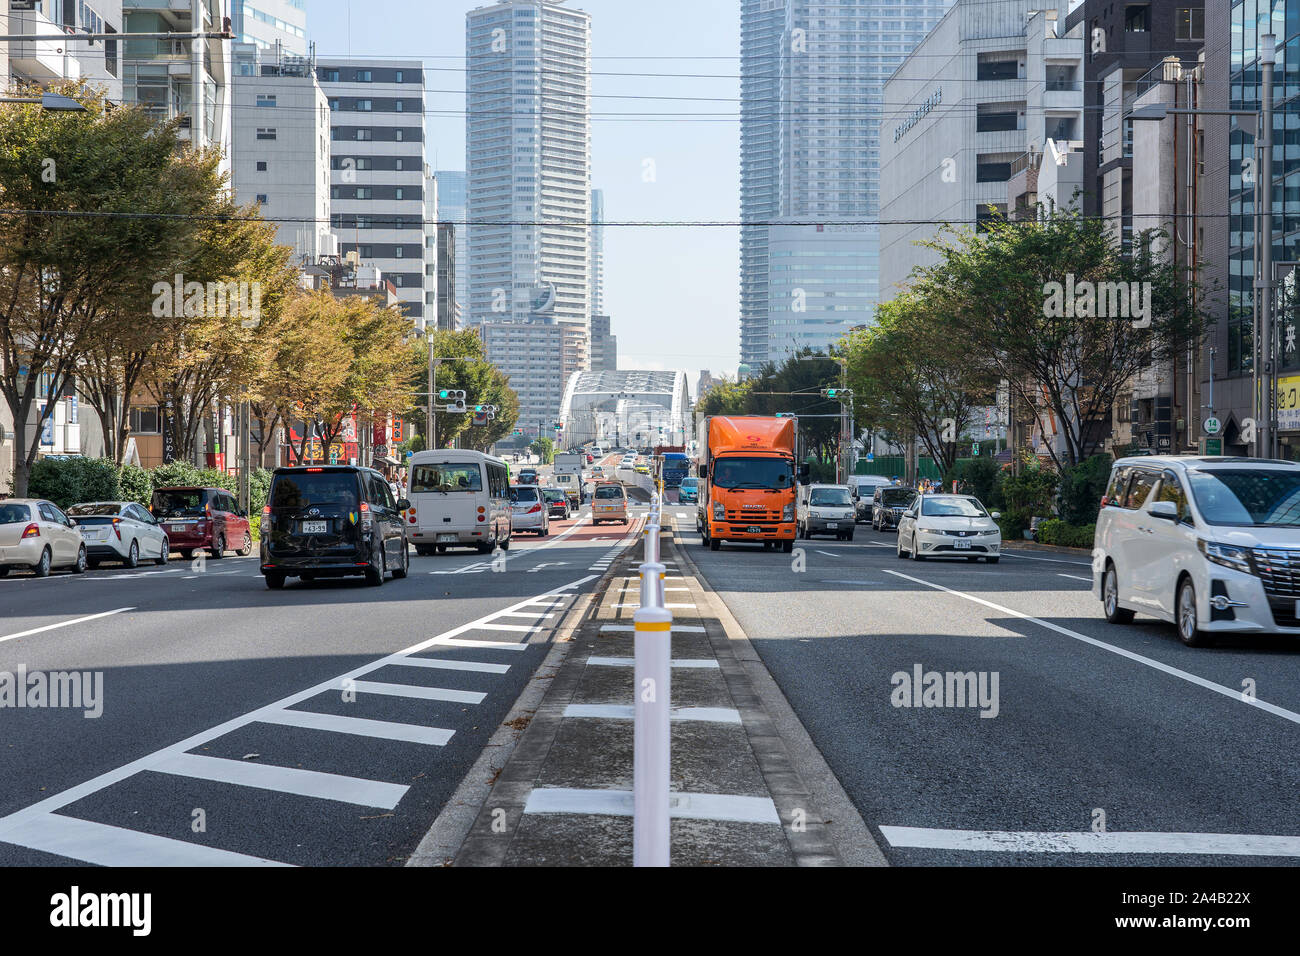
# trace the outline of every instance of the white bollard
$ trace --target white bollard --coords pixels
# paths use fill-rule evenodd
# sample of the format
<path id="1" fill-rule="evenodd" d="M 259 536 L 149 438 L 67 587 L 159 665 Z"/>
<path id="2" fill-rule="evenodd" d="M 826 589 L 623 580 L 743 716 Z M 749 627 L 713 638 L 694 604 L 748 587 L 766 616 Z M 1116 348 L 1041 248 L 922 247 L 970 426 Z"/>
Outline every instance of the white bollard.
<path id="1" fill-rule="evenodd" d="M 653 562 L 647 562 L 640 565 L 640 588 L 639 603 L 641 607 L 661 607 L 665 606 L 663 581 L 666 568 L 661 563 Z"/>
<path id="2" fill-rule="evenodd" d="M 635 643 L 634 765 L 634 829 L 633 866 L 670 866 L 669 776 L 671 755 L 670 718 L 671 612 L 664 608 L 643 606 L 634 615 Z"/>
<path id="3" fill-rule="evenodd" d="M 652 524 L 648 523 L 643 530 L 644 546 L 644 560 L 648 562 L 658 562 L 660 558 L 660 526 L 656 523 Z"/>

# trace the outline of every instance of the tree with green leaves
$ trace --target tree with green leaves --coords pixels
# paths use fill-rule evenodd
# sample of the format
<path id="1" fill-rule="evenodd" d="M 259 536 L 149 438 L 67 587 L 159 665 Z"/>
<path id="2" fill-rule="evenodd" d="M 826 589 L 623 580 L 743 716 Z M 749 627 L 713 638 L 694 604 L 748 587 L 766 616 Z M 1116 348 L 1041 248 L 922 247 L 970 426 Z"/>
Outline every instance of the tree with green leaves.
<path id="1" fill-rule="evenodd" d="M 1024 407 L 1033 409 L 1042 425 L 1050 414 L 1062 439 L 1059 451 L 1048 442 L 1047 451 L 1059 467 L 1076 465 L 1095 450 L 1109 427 L 1110 409 L 1143 369 L 1182 352 L 1203 334 L 1206 319 L 1194 304 L 1204 299 L 1185 280 L 1186 264 L 1174 263 L 1166 253 L 1168 235 L 1161 230 L 1148 230 L 1133 238 L 1131 254 L 1124 254 L 1114 241 L 1106 222 L 1081 216 L 1076 209 L 1053 209 L 1037 220 L 991 220 L 982 232 L 960 232 L 925 244 L 940 255 L 937 264 L 914 271 L 911 292 L 925 301 L 928 314 L 955 340 L 988 363 L 998 376 L 1006 379 Z"/>
<path id="2" fill-rule="evenodd" d="M 437 330 L 431 335 L 434 358 L 441 359 L 436 370 L 436 390 L 465 390 L 467 406 L 472 410 L 464 414 L 440 413 L 436 416 L 437 447 L 448 447 L 457 437 L 467 447 L 483 450 L 510 434 L 518 421 L 519 405 L 517 394 L 509 386 L 508 376 L 487 360 L 485 345 L 475 330 Z M 416 346 L 417 353 L 409 380 L 412 392 L 422 396 L 428 391 L 427 368 L 429 342 L 425 339 Z M 474 426 L 472 408 L 476 405 L 497 405 L 495 418 L 483 426 Z M 414 404 L 425 404 L 423 397 Z"/>
<path id="3" fill-rule="evenodd" d="M 46 111 L 36 104 L 0 104 L 0 205 L 14 211 L 0 217 L 0 366 L 0 390 L 13 416 L 15 445 L 14 494 L 26 494 L 30 466 L 37 456 L 42 426 L 52 415 L 55 403 L 44 396 L 61 394 L 82 367 L 87 352 L 139 318 L 142 273 L 177 260 L 193 232 L 192 217 L 208 207 L 219 185 L 214 157 L 180 149 L 176 122 L 161 125 L 139 108 L 111 108 L 103 96 L 70 83 L 55 90 L 81 102 L 86 112 Z M 119 416 L 125 395 L 118 394 L 115 408 Z"/>
<path id="4" fill-rule="evenodd" d="M 943 315 L 935 313 L 928 297 L 910 290 L 877 307 L 875 326 L 849 334 L 841 345 L 847 360 L 848 382 L 854 394 L 855 417 L 900 444 L 918 438 L 944 474 L 952 469 L 958 455 L 958 440 L 977 406 L 990 404 L 997 380 L 989 362 L 954 333 Z"/>
<path id="5" fill-rule="evenodd" d="M 529 447 L 531 452 L 539 457 L 539 461 L 543 464 L 550 464 L 554 462 L 555 448 L 555 443 L 550 437 L 542 436 L 532 442 Z"/>

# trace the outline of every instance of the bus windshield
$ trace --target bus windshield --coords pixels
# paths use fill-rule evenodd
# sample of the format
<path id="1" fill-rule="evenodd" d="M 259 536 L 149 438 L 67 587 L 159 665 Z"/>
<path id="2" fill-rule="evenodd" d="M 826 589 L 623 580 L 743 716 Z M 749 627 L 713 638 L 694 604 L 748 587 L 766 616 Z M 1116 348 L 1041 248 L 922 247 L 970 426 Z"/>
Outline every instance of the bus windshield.
<path id="1" fill-rule="evenodd" d="M 445 463 L 416 465 L 411 472 L 410 493 L 423 493 L 482 492 L 481 465 L 472 462 L 462 463 L 449 462 Z"/>

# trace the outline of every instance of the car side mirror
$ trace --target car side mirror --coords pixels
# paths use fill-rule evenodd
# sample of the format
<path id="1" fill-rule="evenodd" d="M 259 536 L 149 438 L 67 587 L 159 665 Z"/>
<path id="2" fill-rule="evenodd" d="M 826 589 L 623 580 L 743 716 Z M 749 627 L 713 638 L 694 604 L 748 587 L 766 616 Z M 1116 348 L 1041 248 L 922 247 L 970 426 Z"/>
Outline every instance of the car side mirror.
<path id="1" fill-rule="evenodd" d="M 397 505 L 398 510 L 408 510 L 411 506 L 411 502 L 406 497 L 398 498 Z"/>
<path id="2" fill-rule="evenodd" d="M 995 520 L 1001 519 L 1001 512 L 991 512 L 990 517 Z"/>
<path id="3" fill-rule="evenodd" d="M 1148 514 L 1153 517 L 1171 521 L 1176 521 L 1178 517 L 1178 510 L 1177 506 L 1174 502 L 1166 501 L 1155 501 L 1148 510 Z"/>

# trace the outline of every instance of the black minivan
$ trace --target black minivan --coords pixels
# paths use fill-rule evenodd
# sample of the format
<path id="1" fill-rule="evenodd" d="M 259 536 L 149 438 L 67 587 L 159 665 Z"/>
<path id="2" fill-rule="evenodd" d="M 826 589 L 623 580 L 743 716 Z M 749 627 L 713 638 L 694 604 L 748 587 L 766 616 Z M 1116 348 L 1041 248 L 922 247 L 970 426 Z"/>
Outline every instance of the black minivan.
<path id="1" fill-rule="evenodd" d="M 277 468 L 273 474 L 260 528 L 261 569 L 268 588 L 281 589 L 289 576 L 309 581 L 319 577 L 363 576 L 369 585 L 380 586 L 389 571 L 395 579 L 406 578 L 410 562 L 400 513 L 410 505 L 406 499 L 395 500 L 389 484 L 377 470 L 353 466 L 298 466 Z"/>

